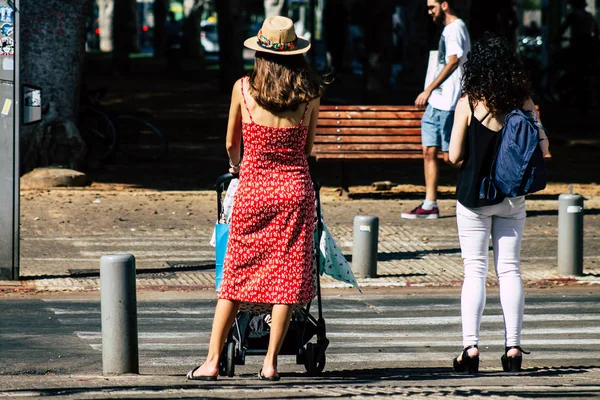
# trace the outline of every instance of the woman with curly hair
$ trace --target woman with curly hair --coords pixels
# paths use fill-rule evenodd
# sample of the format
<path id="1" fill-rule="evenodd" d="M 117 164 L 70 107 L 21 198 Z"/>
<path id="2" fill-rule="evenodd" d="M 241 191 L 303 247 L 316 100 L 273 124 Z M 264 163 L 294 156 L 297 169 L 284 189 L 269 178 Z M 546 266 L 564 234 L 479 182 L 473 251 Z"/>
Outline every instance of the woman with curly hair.
<path id="1" fill-rule="evenodd" d="M 488 270 L 489 239 L 491 234 L 493 244 L 495 269 L 499 281 L 501 306 L 503 311 L 505 328 L 505 351 L 501 358 L 504 371 L 516 372 L 521 370 L 523 348 L 519 347 L 524 308 L 524 294 L 520 272 L 520 252 L 526 214 L 524 196 L 509 198 L 499 196 L 493 200 L 479 199 L 479 190 L 482 179 L 489 175 L 498 136 L 501 132 L 505 115 L 512 110 L 519 107 L 530 112 L 538 119 L 534 104 L 529 95 L 529 84 L 526 73 L 508 41 L 503 38 L 487 36 L 475 43 L 467 57 L 462 84 L 462 96 L 457 105 L 449 150 L 449 159 L 454 165 L 462 162 L 457 185 L 457 221 L 462 257 L 464 261 L 464 279 L 461 297 L 461 309 L 464 351 L 453 361 L 455 371 L 477 373 L 479 366 L 479 330 L 486 299 L 486 277 Z M 548 139 L 544 131 L 540 129 L 539 138 L 543 153 L 548 156 Z"/>

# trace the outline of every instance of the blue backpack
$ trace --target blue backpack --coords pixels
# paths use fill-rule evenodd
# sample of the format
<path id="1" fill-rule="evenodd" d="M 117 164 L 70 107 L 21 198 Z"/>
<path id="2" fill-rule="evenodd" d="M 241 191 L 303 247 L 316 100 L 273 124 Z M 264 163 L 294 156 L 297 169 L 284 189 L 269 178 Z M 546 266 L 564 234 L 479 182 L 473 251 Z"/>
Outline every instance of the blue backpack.
<path id="1" fill-rule="evenodd" d="M 546 187 L 547 179 L 546 167 L 539 144 L 538 131 L 541 127 L 528 112 L 519 108 L 516 108 L 506 115 L 503 127 L 497 143 L 494 158 L 490 170 L 490 175 L 483 179 L 480 188 L 479 199 L 493 200 L 497 198 L 499 191 L 507 197 L 516 197 L 536 192 L 542 190 Z"/>

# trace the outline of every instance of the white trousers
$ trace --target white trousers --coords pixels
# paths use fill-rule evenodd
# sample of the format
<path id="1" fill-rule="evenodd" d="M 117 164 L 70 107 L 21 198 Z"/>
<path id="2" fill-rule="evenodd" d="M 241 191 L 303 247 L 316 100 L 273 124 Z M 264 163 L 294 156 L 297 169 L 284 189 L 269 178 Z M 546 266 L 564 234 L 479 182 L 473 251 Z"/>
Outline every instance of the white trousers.
<path id="1" fill-rule="evenodd" d="M 457 222 L 462 256 L 464 263 L 464 279 L 461 297 L 461 308 L 463 335 L 463 347 L 479 344 L 480 324 L 486 300 L 486 276 L 488 271 L 489 245 L 490 233 L 492 237 L 495 269 L 499 282 L 501 304 L 504 318 L 505 332 L 505 346 L 519 346 L 524 307 L 524 294 L 520 270 L 520 250 L 526 215 L 524 197 L 507 198 L 500 204 L 476 208 L 468 208 L 457 202 Z"/>

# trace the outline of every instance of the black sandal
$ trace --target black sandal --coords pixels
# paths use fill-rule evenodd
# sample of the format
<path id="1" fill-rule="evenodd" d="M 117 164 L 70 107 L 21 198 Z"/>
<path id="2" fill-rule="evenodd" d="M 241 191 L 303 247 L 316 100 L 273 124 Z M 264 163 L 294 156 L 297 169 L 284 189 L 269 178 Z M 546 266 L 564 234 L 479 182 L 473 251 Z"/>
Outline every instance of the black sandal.
<path id="1" fill-rule="evenodd" d="M 261 369 L 258 374 L 258 378 L 259 380 L 270 381 L 279 381 L 280 379 L 279 373 L 270 377 L 265 377 L 262 373 L 262 369 Z"/>
<path id="2" fill-rule="evenodd" d="M 521 372 L 522 370 L 521 365 L 522 367 L 522 354 L 530 354 L 530 352 L 525 351 L 519 346 L 510 346 L 505 348 L 505 353 L 501 357 L 501 361 L 504 372 Z M 510 349 L 517 349 L 522 353 L 517 356 L 508 356 L 507 354 Z"/>
<path id="3" fill-rule="evenodd" d="M 460 362 L 457 357 L 453 359 L 453 367 L 456 372 L 466 372 L 474 374 L 478 373 L 479 365 L 479 355 L 475 356 L 470 356 L 467 351 L 472 348 L 477 348 L 478 350 L 478 345 L 471 345 L 463 349 Z"/>
<path id="4" fill-rule="evenodd" d="M 204 376 L 206 375 L 198 376 L 194 376 L 193 374 L 200 366 L 197 367 L 189 371 L 186 376 L 188 380 L 210 381 L 215 381 L 217 380 L 217 376 Z"/>

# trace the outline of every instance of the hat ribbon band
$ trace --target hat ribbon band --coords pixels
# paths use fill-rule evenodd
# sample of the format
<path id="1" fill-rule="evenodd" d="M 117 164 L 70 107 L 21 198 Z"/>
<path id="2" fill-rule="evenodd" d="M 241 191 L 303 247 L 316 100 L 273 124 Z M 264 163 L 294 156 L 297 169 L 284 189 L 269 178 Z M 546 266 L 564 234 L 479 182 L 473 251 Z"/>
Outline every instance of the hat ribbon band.
<path id="1" fill-rule="evenodd" d="M 286 51 L 295 50 L 297 43 L 297 36 L 293 41 L 282 43 L 273 42 L 261 34 L 263 32 L 259 32 L 257 36 L 257 43 L 260 47 L 271 50 L 278 51 Z"/>

